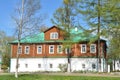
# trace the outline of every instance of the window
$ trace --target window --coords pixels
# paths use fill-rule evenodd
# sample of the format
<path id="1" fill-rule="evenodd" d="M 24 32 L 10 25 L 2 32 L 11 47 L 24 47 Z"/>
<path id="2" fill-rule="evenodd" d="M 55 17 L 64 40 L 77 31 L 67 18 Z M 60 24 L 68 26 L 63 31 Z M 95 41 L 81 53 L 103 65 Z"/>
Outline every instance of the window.
<path id="1" fill-rule="evenodd" d="M 66 48 L 65 51 L 66 55 L 67 54 L 71 52 L 71 49 L 70 48 Z"/>
<path id="2" fill-rule="evenodd" d="M 90 53 L 96 53 L 96 44 L 91 44 L 90 47 Z"/>
<path id="3" fill-rule="evenodd" d="M 41 64 L 38 64 L 38 68 L 41 68 Z"/>
<path id="4" fill-rule="evenodd" d="M 57 47 L 57 51 L 58 53 L 62 53 L 62 45 L 58 45 Z"/>
<path id="5" fill-rule="evenodd" d="M 30 47 L 29 46 L 25 46 L 25 54 L 29 54 Z"/>
<path id="6" fill-rule="evenodd" d="M 18 64 L 18 68 L 20 68 L 20 64 Z"/>
<path id="7" fill-rule="evenodd" d="M 82 68 L 84 69 L 85 68 L 85 64 L 82 64 Z"/>
<path id="8" fill-rule="evenodd" d="M 92 64 L 92 69 L 96 69 L 96 65 L 94 64 Z"/>
<path id="9" fill-rule="evenodd" d="M 120 67 L 120 63 L 117 63 L 117 67 L 119 68 Z"/>
<path id="10" fill-rule="evenodd" d="M 25 67 L 28 68 L 28 64 L 25 64 Z"/>
<path id="11" fill-rule="evenodd" d="M 54 67 L 52 66 L 54 65 L 50 64 L 50 68 Z"/>
<path id="12" fill-rule="evenodd" d="M 58 39 L 58 33 L 57 32 L 54 32 L 50 33 L 50 39 Z"/>
<path id="13" fill-rule="evenodd" d="M 81 53 L 86 53 L 86 44 L 81 44 Z"/>
<path id="14" fill-rule="evenodd" d="M 18 50 L 18 54 L 22 54 L 22 46 L 19 46 Z"/>
<path id="15" fill-rule="evenodd" d="M 62 64 L 59 64 L 58 67 L 62 67 Z"/>
<path id="16" fill-rule="evenodd" d="M 54 53 L 54 45 L 50 45 L 49 48 L 49 53 L 52 54 Z"/>
<path id="17" fill-rule="evenodd" d="M 42 46 L 37 46 L 37 54 L 41 54 L 42 52 Z"/>

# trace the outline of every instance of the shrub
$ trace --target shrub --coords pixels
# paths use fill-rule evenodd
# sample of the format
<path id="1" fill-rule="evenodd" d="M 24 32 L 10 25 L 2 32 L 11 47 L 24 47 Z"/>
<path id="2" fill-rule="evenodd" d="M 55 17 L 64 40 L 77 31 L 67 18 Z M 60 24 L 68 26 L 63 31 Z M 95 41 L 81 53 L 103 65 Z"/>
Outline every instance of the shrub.
<path id="1" fill-rule="evenodd" d="M 62 72 L 66 72 L 67 70 L 67 64 L 61 64 L 58 66 L 59 68 Z"/>
<path id="2" fill-rule="evenodd" d="M 5 65 L 2 65 L 1 68 L 4 72 L 5 71 L 9 68 Z"/>

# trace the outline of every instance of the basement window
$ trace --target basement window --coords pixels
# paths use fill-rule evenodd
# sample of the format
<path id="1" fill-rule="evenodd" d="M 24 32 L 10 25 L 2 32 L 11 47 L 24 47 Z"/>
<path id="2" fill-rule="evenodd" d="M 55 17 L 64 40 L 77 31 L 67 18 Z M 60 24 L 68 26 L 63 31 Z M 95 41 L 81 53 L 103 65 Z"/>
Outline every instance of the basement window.
<path id="1" fill-rule="evenodd" d="M 25 64 L 25 68 L 28 68 L 28 64 Z"/>
<path id="2" fill-rule="evenodd" d="M 50 68 L 53 68 L 53 64 L 50 64 Z"/>
<path id="3" fill-rule="evenodd" d="M 92 64 L 92 69 L 96 69 L 96 65 L 94 64 Z"/>
<path id="4" fill-rule="evenodd" d="M 20 64 L 18 64 L 18 68 L 20 68 Z"/>
<path id="5" fill-rule="evenodd" d="M 82 64 L 82 68 L 85 69 L 85 64 Z"/>
<path id="6" fill-rule="evenodd" d="M 120 63 L 117 63 L 117 67 L 120 68 Z"/>
<path id="7" fill-rule="evenodd" d="M 38 64 L 38 68 L 41 68 L 41 64 Z"/>

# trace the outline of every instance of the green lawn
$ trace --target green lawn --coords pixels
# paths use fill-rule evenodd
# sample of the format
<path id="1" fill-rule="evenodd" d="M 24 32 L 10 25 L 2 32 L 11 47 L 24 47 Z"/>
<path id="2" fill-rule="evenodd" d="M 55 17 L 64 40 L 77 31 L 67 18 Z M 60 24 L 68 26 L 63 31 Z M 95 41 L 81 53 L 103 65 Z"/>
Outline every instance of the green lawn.
<path id="1" fill-rule="evenodd" d="M 63 76 L 55 75 L 57 76 L 53 75 L 48 75 L 34 74 L 23 74 L 19 75 L 19 78 L 17 79 L 13 76 L 15 75 L 0 75 L 0 80 L 120 80 L 120 77 L 98 77 L 84 76 Z"/>

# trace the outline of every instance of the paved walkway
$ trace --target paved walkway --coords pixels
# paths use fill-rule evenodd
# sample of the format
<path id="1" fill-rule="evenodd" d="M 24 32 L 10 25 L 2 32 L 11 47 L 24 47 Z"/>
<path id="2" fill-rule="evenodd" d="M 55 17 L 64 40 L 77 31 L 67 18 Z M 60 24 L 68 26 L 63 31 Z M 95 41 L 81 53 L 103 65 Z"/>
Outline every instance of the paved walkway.
<path id="1" fill-rule="evenodd" d="M 21 74 L 36 74 L 49 75 L 55 75 L 68 76 L 90 76 L 103 77 L 120 77 L 120 72 L 115 72 L 113 73 L 18 73 Z M 1 73 L 0 71 L 0 75 L 11 75 L 15 73 Z"/>
<path id="2" fill-rule="evenodd" d="M 70 76 L 95 76 L 99 77 L 97 76 L 102 77 L 120 77 L 120 72 L 118 73 L 42 73 L 40 74 L 51 75 L 57 75 Z"/>

